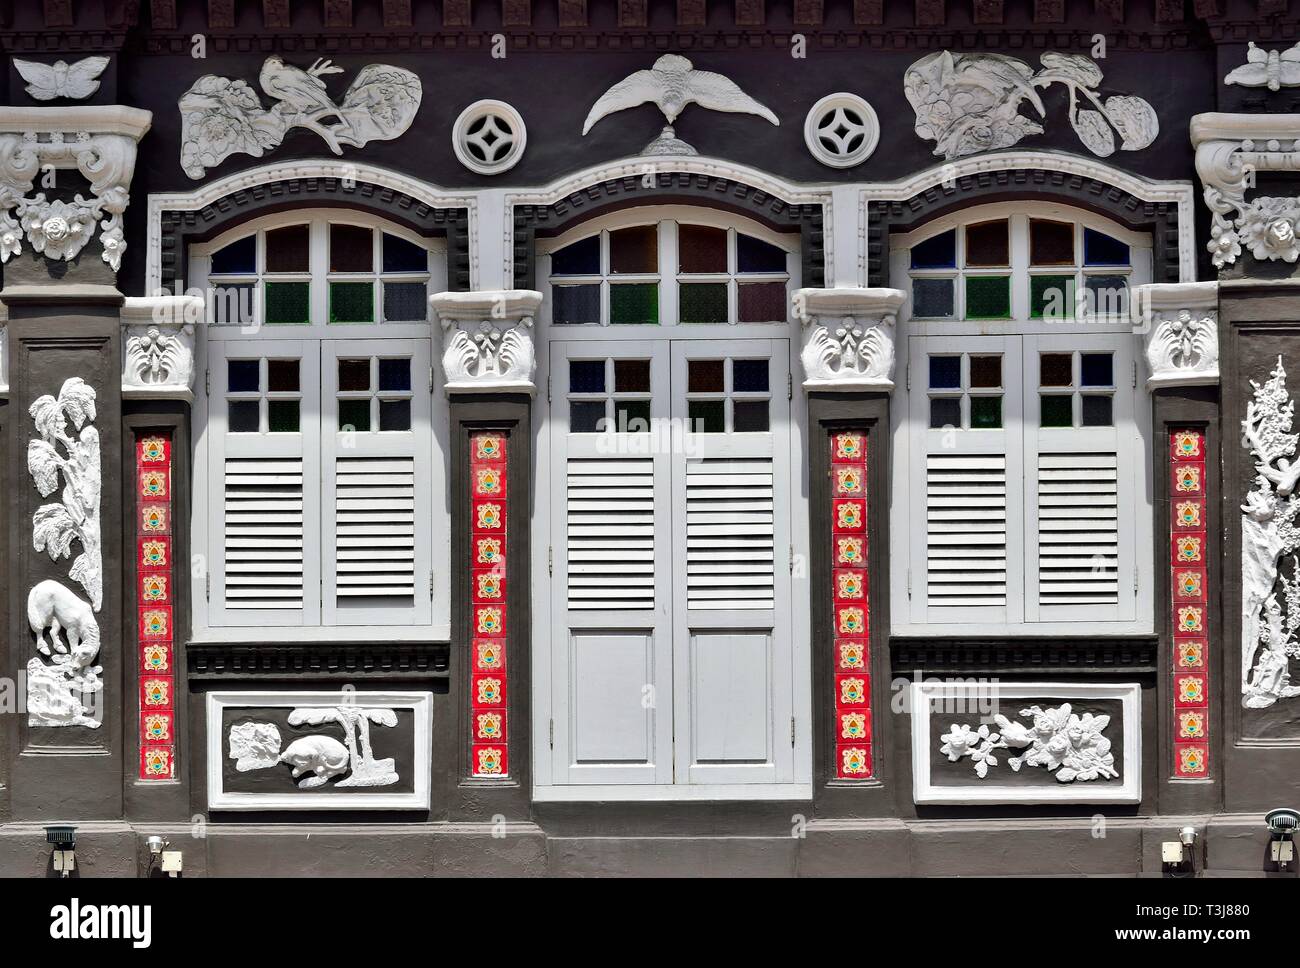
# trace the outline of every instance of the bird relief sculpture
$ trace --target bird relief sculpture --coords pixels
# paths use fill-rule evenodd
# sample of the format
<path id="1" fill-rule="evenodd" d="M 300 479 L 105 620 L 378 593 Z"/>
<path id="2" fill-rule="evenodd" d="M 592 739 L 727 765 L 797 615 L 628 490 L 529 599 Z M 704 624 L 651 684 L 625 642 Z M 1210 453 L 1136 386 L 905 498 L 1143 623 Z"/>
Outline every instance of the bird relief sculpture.
<path id="1" fill-rule="evenodd" d="M 690 59 L 669 53 L 658 58 L 651 69 L 638 71 L 609 88 L 593 105 L 584 123 L 583 135 L 607 115 L 652 102 L 661 110 L 667 122 L 660 135 L 643 149 L 642 155 L 697 155 L 696 149 L 676 137 L 673 125 L 686 106 L 693 103 L 713 111 L 755 114 L 779 126 L 779 119 L 772 111 L 748 95 L 734 82 L 719 73 L 695 69 Z"/>
<path id="2" fill-rule="evenodd" d="M 63 481 L 59 501 L 41 505 L 32 516 L 34 550 L 47 552 L 53 562 L 72 556 L 73 540 L 82 547 L 68 573 L 90 597 L 89 605 L 58 581 L 43 580 L 28 592 L 27 615 L 38 653 L 27 664 L 27 705 L 30 726 L 101 726 L 101 720 L 86 702 L 88 695 L 102 691 L 102 666 L 95 663 L 100 651 L 100 632 L 94 615 L 102 606 L 102 574 L 100 516 L 101 468 L 99 438 L 95 426 L 95 392 L 81 378 L 65 380 L 57 397 L 42 395 L 28 408 L 40 437 L 29 441 L 27 459 L 28 470 L 42 498 L 51 496 Z"/>
<path id="3" fill-rule="evenodd" d="M 1020 112 L 1026 101 L 1042 120 L 1048 111 L 1037 90 L 1061 83 L 1069 92 L 1069 120 L 1078 138 L 1095 156 L 1108 157 L 1118 148 L 1131 152 L 1149 147 L 1159 133 L 1158 115 L 1150 103 L 1141 97 L 1116 95 L 1102 101 L 1097 91 L 1104 77 L 1098 65 L 1086 56 L 1049 52 L 1041 54 L 1042 69 L 1037 71 L 1024 61 L 1006 55 L 979 53 L 957 54 L 945 50 L 927 55 L 911 65 L 904 77 L 904 92 L 916 115 L 914 130 L 919 137 L 937 142 L 933 154 L 951 160 L 980 152 L 1009 148 L 1027 136 L 1044 133 L 1040 122 Z"/>
<path id="4" fill-rule="evenodd" d="M 265 61 L 258 78 L 262 91 L 276 102 L 265 110 L 257 93 L 245 81 L 205 74 L 179 100 L 182 123 L 181 166 L 195 180 L 233 154 L 242 153 L 257 157 L 279 146 L 292 128 L 299 127 L 316 132 L 336 155 L 342 155 L 344 145 L 360 147 L 371 141 L 396 139 L 408 129 L 421 103 L 422 89 L 419 78 L 408 70 L 387 65 L 369 65 L 361 69 L 338 104 L 330 97 L 323 77 L 344 72 L 328 60 L 318 60 L 305 70 L 285 63 L 279 56 L 271 56 Z"/>
<path id="5" fill-rule="evenodd" d="M 969 756 L 978 777 L 983 780 L 991 767 L 998 765 L 997 750 L 1024 750 L 1020 755 L 1007 757 L 1007 763 L 1015 773 L 1024 765 L 1045 768 L 1060 783 L 1117 778 L 1111 741 L 1101 734 L 1110 723 L 1109 715 L 1075 714 L 1070 704 L 1066 703 L 1056 708 L 1043 709 L 1036 705 L 1020 710 L 1020 716 L 1031 719 L 1029 727 L 999 714 L 993 716 L 998 732 L 983 723 L 976 730 L 965 724 L 951 724 L 949 733 L 942 735 L 943 744 L 939 749 L 952 763 Z"/>
<path id="6" fill-rule="evenodd" d="M 1255 461 L 1256 476 L 1242 508 L 1241 540 L 1242 582 L 1242 700 L 1244 708 L 1265 709 L 1281 699 L 1300 695 L 1300 686 L 1291 685 L 1291 660 L 1300 658 L 1300 642 L 1295 634 L 1300 627 L 1300 531 L 1295 524 L 1300 505 L 1296 490 L 1300 475 L 1300 464 L 1296 452 L 1300 434 L 1291 433 L 1295 406 L 1285 385 L 1286 375 L 1280 355 L 1268 381 L 1262 386 L 1252 380 L 1253 395 L 1242 423 L 1242 442 Z M 1284 557 L 1290 556 L 1290 574 L 1280 573 Z"/>
<path id="7" fill-rule="evenodd" d="M 397 727 L 397 717 L 393 709 L 344 704 L 339 706 L 294 708 L 287 718 L 292 726 L 336 724 L 342 728 L 346 744 L 329 735 L 315 734 L 297 738 L 281 751 L 281 734 L 275 724 L 251 722 L 232 725 L 229 732 L 228 757 L 235 760 L 236 771 L 245 772 L 287 765 L 299 789 L 308 790 L 324 786 L 336 777 L 344 777 L 332 785 L 341 788 L 389 786 L 400 781 L 393 758 L 375 760 L 368 727 L 372 724 L 390 728 Z"/>
<path id="8" fill-rule="evenodd" d="M 70 65 L 61 59 L 50 64 L 13 58 L 14 67 L 27 83 L 25 92 L 35 100 L 45 101 L 61 98 L 76 100 L 88 98 L 100 88 L 99 78 L 109 62 L 109 56 L 92 56 L 77 61 Z"/>

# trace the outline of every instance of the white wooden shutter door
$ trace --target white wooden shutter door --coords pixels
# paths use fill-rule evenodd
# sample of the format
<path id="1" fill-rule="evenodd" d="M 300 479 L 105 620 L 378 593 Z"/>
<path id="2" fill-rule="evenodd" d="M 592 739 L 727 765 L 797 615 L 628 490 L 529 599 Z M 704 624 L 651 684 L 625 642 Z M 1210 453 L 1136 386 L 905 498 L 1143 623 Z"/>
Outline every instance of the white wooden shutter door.
<path id="1" fill-rule="evenodd" d="M 323 515 L 322 610 L 325 625 L 429 625 L 432 614 L 431 587 L 431 402 L 428 384 L 430 341 L 385 339 L 366 341 L 322 340 L 322 425 L 321 430 Z M 370 367 L 371 421 L 369 431 L 339 431 L 339 360 L 367 361 Z M 409 360 L 410 392 L 386 395 L 378 382 L 380 360 Z M 378 405 L 384 398 L 410 400 L 410 430 L 379 430 Z"/>
<path id="2" fill-rule="evenodd" d="M 209 539 L 211 579 L 210 622 L 214 627 L 313 625 L 319 622 L 319 570 L 318 357 L 315 342 L 285 341 L 214 341 L 209 344 L 210 397 L 207 435 L 212 498 Z M 267 427 L 267 360 L 298 359 L 300 388 L 299 433 L 230 433 L 228 390 L 229 361 L 257 361 L 259 371 L 261 427 Z"/>
<path id="3" fill-rule="evenodd" d="M 913 621 L 934 624 L 989 624 L 1021 621 L 1023 615 L 1021 545 L 1021 457 L 1017 432 L 1020 413 L 1019 339 L 990 337 L 964 343 L 938 338 L 913 338 L 910 342 L 911 480 L 918 483 L 909 499 L 912 503 L 912 562 L 908 577 Z M 1002 429 L 930 429 L 929 355 L 955 355 L 962 351 L 980 355 L 1002 355 Z M 963 414 L 968 412 L 969 400 L 962 400 Z"/>
<path id="4" fill-rule="evenodd" d="M 793 678 L 788 557 L 790 553 L 788 347 L 785 340 L 680 340 L 672 342 L 674 430 L 672 506 L 674 510 L 674 686 L 676 782 L 697 784 L 779 782 L 793 777 L 793 756 L 790 739 Z M 769 431 L 714 433 L 689 434 L 688 371 L 690 361 L 725 359 L 726 391 L 732 393 L 732 361 L 761 359 L 768 363 Z"/>
<path id="5" fill-rule="evenodd" d="M 1139 448 L 1135 417 L 1135 396 L 1131 337 L 1117 339 L 1106 336 L 1041 336 L 1025 338 L 1026 585 L 1027 621 L 1129 621 L 1136 617 L 1135 579 L 1137 574 L 1135 511 L 1137 483 L 1141 476 L 1136 460 Z M 1039 355 L 1044 352 L 1114 352 L 1113 426 L 1101 427 L 1041 428 L 1038 403 Z"/>
<path id="6" fill-rule="evenodd" d="M 570 433 L 570 361 L 601 361 L 605 366 L 607 390 L 613 387 L 615 358 L 649 360 L 654 430 L 662 432 L 669 408 L 667 345 L 586 341 L 551 344 L 551 545 L 553 780 L 561 784 L 654 784 L 671 782 L 673 753 L 670 558 L 673 511 L 666 497 L 670 492 L 669 455 L 652 441 L 653 434 Z"/>

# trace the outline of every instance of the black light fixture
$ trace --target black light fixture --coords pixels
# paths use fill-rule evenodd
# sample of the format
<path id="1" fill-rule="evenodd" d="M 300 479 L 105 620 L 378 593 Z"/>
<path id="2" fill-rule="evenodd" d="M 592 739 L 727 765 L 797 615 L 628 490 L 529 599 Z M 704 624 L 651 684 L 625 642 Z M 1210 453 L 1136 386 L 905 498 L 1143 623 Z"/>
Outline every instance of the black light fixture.
<path id="1" fill-rule="evenodd" d="M 1277 808 L 1265 815 L 1265 822 L 1270 831 L 1270 860 L 1279 865 L 1280 871 L 1287 871 L 1289 864 L 1294 861 L 1294 844 L 1292 838 L 1300 824 L 1300 812 L 1290 808 Z"/>
<path id="2" fill-rule="evenodd" d="M 67 878 L 75 868 L 76 827 L 72 825 L 51 825 L 44 828 L 47 843 L 54 846 L 53 858 L 54 870 L 59 872 L 62 878 Z"/>

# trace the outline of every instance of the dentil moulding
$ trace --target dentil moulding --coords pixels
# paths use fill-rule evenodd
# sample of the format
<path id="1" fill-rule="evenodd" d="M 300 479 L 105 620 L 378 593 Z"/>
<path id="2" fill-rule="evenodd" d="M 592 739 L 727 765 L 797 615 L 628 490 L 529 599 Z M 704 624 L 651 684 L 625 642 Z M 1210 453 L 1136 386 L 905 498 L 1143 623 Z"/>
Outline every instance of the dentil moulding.
<path id="1" fill-rule="evenodd" d="M 139 139 L 150 129 L 152 112 L 119 105 L 83 105 L 35 108 L 0 106 L 0 263 L 21 252 L 24 240 L 36 251 L 55 261 L 74 259 L 99 230 L 103 261 L 117 272 L 126 246 L 123 224 Z M 34 180 L 48 169 L 76 169 L 90 182 L 91 199 L 78 194 L 71 200 L 47 199 L 45 192 L 34 192 Z"/>
<path id="2" fill-rule="evenodd" d="M 804 288 L 796 291 L 793 297 L 793 316 L 801 322 L 804 335 L 801 358 L 805 373 L 804 389 L 867 391 L 892 389 L 895 360 L 895 316 L 908 296 L 901 290 L 885 288 Z"/>
<path id="3" fill-rule="evenodd" d="M 1135 287 L 1133 296 L 1146 321 L 1145 348 L 1149 372 L 1147 383 L 1148 388 L 1217 384 L 1219 380 L 1218 321 L 1218 282 L 1154 284 Z"/>
<path id="4" fill-rule="evenodd" d="M 534 317 L 544 297 L 534 289 L 466 292 L 442 292 L 429 297 L 441 323 L 444 350 L 442 359 L 446 392 L 512 391 L 532 393 L 535 389 L 533 378 L 536 365 L 533 330 Z"/>

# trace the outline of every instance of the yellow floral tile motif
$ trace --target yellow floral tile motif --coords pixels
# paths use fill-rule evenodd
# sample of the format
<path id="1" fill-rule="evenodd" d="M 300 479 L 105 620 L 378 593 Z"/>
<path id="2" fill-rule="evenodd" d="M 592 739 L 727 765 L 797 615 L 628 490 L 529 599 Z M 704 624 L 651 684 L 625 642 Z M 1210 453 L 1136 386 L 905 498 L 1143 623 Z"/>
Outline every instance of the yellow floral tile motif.
<path id="1" fill-rule="evenodd" d="M 500 608 L 483 608 L 477 610 L 477 620 L 476 629 L 478 634 L 487 635 L 494 635 L 500 633 L 502 626 L 502 614 Z"/>
<path id="2" fill-rule="evenodd" d="M 1177 679 L 1178 698 L 1181 702 L 1190 704 L 1203 702 L 1205 698 L 1202 679 L 1190 676 Z"/>
<path id="3" fill-rule="evenodd" d="M 165 532 L 167 528 L 167 509 L 162 506 L 151 505 L 142 509 L 141 529 L 146 532 Z"/>
<path id="4" fill-rule="evenodd" d="M 165 439 L 152 437 L 143 439 L 141 443 L 141 461 L 151 463 L 162 462 L 166 460 L 166 446 Z"/>
<path id="5" fill-rule="evenodd" d="M 1185 458 L 1193 458 L 1201 456 L 1201 435 L 1195 432 L 1186 431 L 1182 432 L 1177 432 L 1172 436 L 1175 455 Z"/>
<path id="6" fill-rule="evenodd" d="M 142 663 L 145 669 L 150 672 L 163 673 L 169 671 L 168 648 L 164 645 L 150 645 L 144 647 L 142 651 Z"/>
<path id="7" fill-rule="evenodd" d="M 864 668 L 865 664 L 864 650 L 861 644 L 854 642 L 841 642 L 839 646 L 839 655 L 840 667 L 846 669 L 857 669 Z"/>
<path id="8" fill-rule="evenodd" d="M 864 740 L 866 735 L 866 718 L 864 714 L 858 713 L 846 713 L 840 715 L 840 739 L 845 740 Z"/>
<path id="9" fill-rule="evenodd" d="M 836 575 L 837 593 L 839 598 L 846 599 L 859 599 L 863 597 L 863 578 L 861 574 L 854 572 L 849 572 Z"/>
<path id="10" fill-rule="evenodd" d="M 1181 668 L 1200 668 L 1203 664 L 1203 645 L 1198 641 L 1191 641 L 1178 643 L 1178 663 Z"/>
<path id="11" fill-rule="evenodd" d="M 490 670 L 499 669 L 502 664 L 502 649 L 496 642 L 480 642 L 476 644 L 477 666 L 480 670 Z"/>
<path id="12" fill-rule="evenodd" d="M 476 726 L 476 735 L 478 739 L 491 741 L 501 739 L 502 717 L 496 713 L 477 713 L 475 718 Z"/>
<path id="13" fill-rule="evenodd" d="M 494 538 L 481 538 L 476 540 L 476 562 L 480 564 L 497 564 L 501 559 L 501 540 Z"/>
<path id="14" fill-rule="evenodd" d="M 863 540 L 858 537 L 836 537 L 836 564 L 860 565 L 864 562 Z"/>
<path id="15" fill-rule="evenodd" d="M 1180 713 L 1178 717 L 1178 733 L 1180 739 L 1200 739 L 1205 737 L 1205 717 L 1203 713 L 1193 710 Z"/>
<path id="16" fill-rule="evenodd" d="M 865 628 L 865 614 L 861 608 L 840 608 L 838 612 L 838 630 L 840 634 L 849 635 L 861 634 Z"/>
<path id="17" fill-rule="evenodd" d="M 165 680 L 159 679 L 149 679 L 144 682 L 143 694 L 145 706 L 169 706 L 170 698 L 169 683 Z"/>
<path id="18" fill-rule="evenodd" d="M 476 493 L 483 495 L 492 495 L 501 493 L 502 476 L 499 470 L 492 468 L 481 468 L 476 471 Z"/>
<path id="19" fill-rule="evenodd" d="M 1178 593 L 1183 597 L 1195 597 L 1200 595 L 1202 590 L 1202 576 L 1200 572 L 1179 572 L 1176 581 Z"/>
<path id="20" fill-rule="evenodd" d="M 1181 492 L 1196 492 L 1201 490 L 1201 474 L 1199 466 L 1179 466 L 1175 470 L 1176 489 Z"/>
<path id="21" fill-rule="evenodd" d="M 848 775 L 865 775 L 867 771 L 867 751 L 863 748 L 842 748 L 841 753 L 841 773 Z"/>
<path id="22" fill-rule="evenodd" d="M 167 565 L 166 543 L 162 541 L 143 541 L 141 547 L 142 565 L 149 567 L 162 567 Z"/>
<path id="23" fill-rule="evenodd" d="M 496 599 L 501 597 L 501 576 L 494 573 L 484 573 L 476 576 L 477 582 L 477 593 L 480 598 Z"/>
<path id="24" fill-rule="evenodd" d="M 1186 606 L 1178 609 L 1178 621 L 1177 632 L 1202 632 L 1202 608 L 1194 606 Z"/>
<path id="25" fill-rule="evenodd" d="M 1178 561 L 1187 562 L 1198 562 L 1202 560 L 1201 549 L 1201 538 L 1196 536 L 1179 537 L 1176 544 Z"/>
<path id="26" fill-rule="evenodd" d="M 477 527 L 484 529 L 495 529 L 501 527 L 502 516 L 501 505 L 493 503 L 485 503 L 478 506 L 477 521 Z"/>
<path id="27" fill-rule="evenodd" d="M 840 702 L 846 704 L 856 704 L 865 701 L 865 679 L 857 677 L 845 677 L 840 680 Z"/>
<path id="28" fill-rule="evenodd" d="M 165 471 L 147 471 L 140 474 L 141 496 L 149 498 L 167 497 L 167 475 Z"/>
<path id="29" fill-rule="evenodd" d="M 1186 501 L 1176 504 L 1176 518 L 1180 525 L 1187 528 L 1201 527 L 1201 503 L 1196 501 Z"/>
<path id="30" fill-rule="evenodd" d="M 502 763 L 501 750 L 494 748 L 479 748 L 476 752 L 476 764 L 475 773 L 479 775 L 497 775 L 501 773 Z"/>
<path id="31" fill-rule="evenodd" d="M 145 603 L 165 601 L 167 596 L 167 575 L 147 574 L 141 577 L 141 600 Z"/>
<path id="32" fill-rule="evenodd" d="M 480 704 L 498 704 L 501 700 L 501 679 L 492 677 L 485 677 L 477 680 L 476 702 Z"/>
<path id="33" fill-rule="evenodd" d="M 1206 769 L 1204 752 L 1199 747 L 1184 747 L 1179 750 L 1180 773 L 1193 774 L 1203 773 Z"/>
<path id="34" fill-rule="evenodd" d="M 845 502 L 837 506 L 837 526 L 841 528 L 859 528 L 862 524 L 862 509 L 860 504 L 855 502 Z"/>
<path id="35" fill-rule="evenodd" d="M 857 460 L 863 457 L 863 438 L 861 434 L 852 433 L 835 434 L 835 460 Z"/>
<path id="36" fill-rule="evenodd" d="M 171 741 L 170 724 L 170 716 L 153 714 L 144 716 L 144 732 L 150 741 L 167 742 Z"/>
<path id="37" fill-rule="evenodd" d="M 475 459 L 484 460 L 490 460 L 499 458 L 502 452 L 502 442 L 498 436 L 486 435 L 481 435 L 475 438 Z"/>
<path id="38" fill-rule="evenodd" d="M 142 631 L 146 635 L 157 637 L 164 637 L 168 636 L 167 612 L 160 610 L 149 610 L 142 613 L 141 618 Z"/>
<path id="39" fill-rule="evenodd" d="M 839 467 L 835 469 L 836 481 L 836 494 L 841 495 L 847 495 L 851 496 L 861 494 L 863 489 L 863 479 L 861 471 L 855 467 Z"/>
<path id="40" fill-rule="evenodd" d="M 170 762 L 171 757 L 170 750 L 160 749 L 149 749 L 144 752 L 144 761 L 145 773 L 150 776 L 169 776 L 171 771 Z"/>

